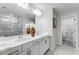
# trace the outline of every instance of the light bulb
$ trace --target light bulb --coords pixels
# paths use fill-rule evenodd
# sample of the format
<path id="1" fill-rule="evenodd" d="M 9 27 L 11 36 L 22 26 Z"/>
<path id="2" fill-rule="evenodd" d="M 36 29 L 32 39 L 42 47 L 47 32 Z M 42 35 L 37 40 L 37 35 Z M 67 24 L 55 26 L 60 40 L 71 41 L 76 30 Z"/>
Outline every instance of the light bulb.
<path id="1" fill-rule="evenodd" d="M 42 12 L 38 9 L 33 9 L 33 13 L 38 16 L 41 16 Z"/>

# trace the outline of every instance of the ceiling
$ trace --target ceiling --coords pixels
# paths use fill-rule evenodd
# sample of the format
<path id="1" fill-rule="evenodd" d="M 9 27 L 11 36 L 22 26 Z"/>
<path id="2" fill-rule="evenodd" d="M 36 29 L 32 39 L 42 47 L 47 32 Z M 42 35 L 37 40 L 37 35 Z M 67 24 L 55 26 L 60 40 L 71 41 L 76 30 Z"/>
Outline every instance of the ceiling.
<path id="1" fill-rule="evenodd" d="M 50 8 L 55 8 L 56 13 L 59 14 L 64 15 L 62 14 L 69 13 L 79 13 L 79 3 L 28 3 L 32 5 L 33 8 L 34 6 L 40 9 L 40 10 L 44 10 Z M 18 18 L 23 16 L 27 16 L 31 18 L 34 18 L 34 14 L 28 10 L 21 8 L 23 7 L 18 7 L 17 4 L 13 3 L 0 3 L 0 15 L 8 14 L 12 14 L 16 17 Z M 5 7 L 5 8 L 4 9 L 4 7 Z M 30 8 L 30 10 L 31 10 L 31 9 Z"/>
<path id="2" fill-rule="evenodd" d="M 55 8 L 56 13 L 59 14 L 64 15 L 62 14 L 69 13 L 79 13 L 79 3 L 35 3 L 34 5 L 39 8 L 39 9 L 44 10 L 51 7 L 54 8 Z"/>
<path id="3" fill-rule="evenodd" d="M 13 14 L 13 16 L 18 18 L 23 16 L 27 16 L 31 18 L 34 18 L 34 14 L 30 11 L 22 8 L 22 7 L 16 5 L 18 4 L 12 3 L 0 3 L 0 15 L 8 15 Z"/>

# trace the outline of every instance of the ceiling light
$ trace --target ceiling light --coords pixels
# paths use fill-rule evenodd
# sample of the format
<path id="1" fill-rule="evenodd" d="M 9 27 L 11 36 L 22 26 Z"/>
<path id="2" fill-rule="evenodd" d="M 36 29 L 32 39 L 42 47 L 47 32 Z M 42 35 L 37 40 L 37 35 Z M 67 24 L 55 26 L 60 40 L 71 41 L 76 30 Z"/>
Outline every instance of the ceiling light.
<path id="1" fill-rule="evenodd" d="M 38 16 L 41 16 L 42 12 L 38 9 L 33 9 L 33 13 Z"/>
<path id="2" fill-rule="evenodd" d="M 25 9 L 29 9 L 28 3 L 17 3 L 17 5 Z"/>

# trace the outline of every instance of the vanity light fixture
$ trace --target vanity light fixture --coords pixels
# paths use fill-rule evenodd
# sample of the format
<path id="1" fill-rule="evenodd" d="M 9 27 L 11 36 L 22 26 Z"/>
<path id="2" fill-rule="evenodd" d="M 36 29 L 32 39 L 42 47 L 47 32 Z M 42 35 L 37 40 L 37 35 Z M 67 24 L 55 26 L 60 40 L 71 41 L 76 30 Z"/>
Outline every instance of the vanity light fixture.
<path id="1" fill-rule="evenodd" d="M 25 9 L 29 9 L 29 6 L 28 5 L 30 4 L 26 3 L 17 3 L 17 5 Z"/>
<path id="2" fill-rule="evenodd" d="M 38 16 L 41 16 L 42 13 L 39 9 L 35 8 L 34 7 L 33 12 L 34 14 Z"/>

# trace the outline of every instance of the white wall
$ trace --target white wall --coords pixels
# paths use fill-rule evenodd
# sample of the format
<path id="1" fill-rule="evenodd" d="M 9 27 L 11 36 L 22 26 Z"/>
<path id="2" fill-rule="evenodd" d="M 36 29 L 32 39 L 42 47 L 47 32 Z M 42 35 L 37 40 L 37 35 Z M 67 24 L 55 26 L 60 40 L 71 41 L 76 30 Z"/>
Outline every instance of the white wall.
<path id="1" fill-rule="evenodd" d="M 57 27 L 53 29 L 53 37 L 55 40 L 57 45 L 62 45 L 62 40 L 61 27 L 61 15 L 60 15 L 55 12 L 55 9 L 53 9 L 53 17 L 56 18 L 57 22 Z"/>
<path id="2" fill-rule="evenodd" d="M 35 16 L 35 23 L 40 34 L 41 33 L 49 33 L 50 37 L 52 34 L 52 25 L 51 25 L 53 21 L 52 20 L 52 9 L 50 8 L 51 9 L 44 10 L 42 15 L 40 16 Z"/>
<path id="3" fill-rule="evenodd" d="M 48 33 L 50 37 L 51 36 L 52 37 L 50 41 L 50 49 L 53 50 L 55 46 L 55 39 L 53 39 L 53 9 L 51 8 L 47 8 L 49 9 L 45 9 L 42 13 L 44 13 L 40 16 L 35 16 L 35 23 L 37 27 L 39 33 Z"/>
<path id="4" fill-rule="evenodd" d="M 56 43 L 58 45 L 62 45 L 62 38 L 61 27 L 61 16 L 59 15 L 58 14 L 56 20 L 57 18 L 57 32 Z"/>

